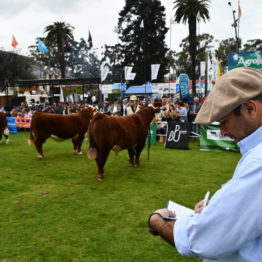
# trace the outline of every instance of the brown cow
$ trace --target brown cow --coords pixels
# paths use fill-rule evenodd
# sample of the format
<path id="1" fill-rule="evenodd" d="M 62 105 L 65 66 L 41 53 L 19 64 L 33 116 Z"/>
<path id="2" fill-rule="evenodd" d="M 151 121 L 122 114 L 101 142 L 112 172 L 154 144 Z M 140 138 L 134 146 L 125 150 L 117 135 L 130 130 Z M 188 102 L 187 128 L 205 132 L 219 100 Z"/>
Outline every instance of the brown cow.
<path id="1" fill-rule="evenodd" d="M 45 158 L 42 150 L 42 144 L 50 137 L 58 141 L 62 141 L 66 139 L 72 138 L 75 153 L 81 154 L 81 146 L 88 129 L 89 124 L 95 110 L 93 107 L 88 107 L 83 109 L 77 113 L 73 114 L 66 115 L 38 112 L 34 113 L 32 119 L 31 124 L 29 142 L 28 140 L 29 145 L 34 144 L 37 150 L 40 159 Z"/>
<path id="2" fill-rule="evenodd" d="M 128 149 L 129 159 L 129 165 L 138 167 L 140 165 L 139 160 L 140 154 L 144 147 L 150 124 L 154 117 L 156 112 L 159 112 L 159 109 L 150 106 L 142 108 L 139 112 L 126 116 L 121 116 L 115 117 L 106 115 L 98 112 L 93 118 L 89 128 L 89 137 L 90 145 L 88 153 L 89 159 L 96 159 L 98 169 L 97 180 L 102 181 L 104 177 L 104 166 L 111 149 L 117 151 L 125 149 Z M 133 160 L 135 155 L 135 161 Z"/>
<path id="3" fill-rule="evenodd" d="M 6 142 L 6 144 L 9 144 L 9 131 L 7 127 L 7 122 L 6 115 L 2 112 L 0 112 L 0 143 L 2 143 L 2 135 L 4 135 Z"/>

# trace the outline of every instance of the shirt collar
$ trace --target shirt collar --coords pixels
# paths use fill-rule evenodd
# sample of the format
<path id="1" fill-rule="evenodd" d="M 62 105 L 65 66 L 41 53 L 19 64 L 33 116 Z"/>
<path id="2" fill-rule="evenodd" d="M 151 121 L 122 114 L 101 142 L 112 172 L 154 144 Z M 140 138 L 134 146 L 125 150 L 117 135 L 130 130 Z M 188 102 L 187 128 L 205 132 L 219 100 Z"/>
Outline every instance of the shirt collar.
<path id="1" fill-rule="evenodd" d="M 248 151 L 256 146 L 257 144 L 262 143 L 262 126 L 255 131 L 251 134 L 243 139 L 237 143 L 240 148 L 240 151 L 243 156 L 247 151 Z"/>

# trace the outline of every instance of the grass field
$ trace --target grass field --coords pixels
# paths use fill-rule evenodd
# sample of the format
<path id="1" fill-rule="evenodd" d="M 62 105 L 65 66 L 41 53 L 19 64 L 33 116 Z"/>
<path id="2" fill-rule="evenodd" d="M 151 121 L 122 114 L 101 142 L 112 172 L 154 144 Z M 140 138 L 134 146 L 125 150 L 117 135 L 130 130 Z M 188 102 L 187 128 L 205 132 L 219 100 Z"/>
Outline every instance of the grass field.
<path id="1" fill-rule="evenodd" d="M 226 152 L 203 152 L 198 149 L 198 141 L 191 141 L 189 150 L 164 149 L 163 144 L 152 145 L 150 152 L 150 161 L 147 160 L 147 150 L 142 152 L 140 169 L 128 167 L 127 152 L 123 151 L 117 156 L 111 152 L 105 168 L 106 174 L 105 181 L 101 183 L 96 180 L 96 163 L 86 158 L 88 142 L 84 142 L 83 147 L 84 154 L 80 156 L 73 154 L 71 141 L 58 143 L 50 139 L 44 144 L 45 160 L 38 160 L 35 148 L 27 146 L 28 132 L 20 132 L 16 135 L 10 135 L 10 145 L 0 144 L 0 151 L 0 258 L 0 262 L 62 261 L 60 262 L 79 261 L 168 261 L 176 262 L 193 261 L 201 261 L 191 258 L 186 258 L 179 255 L 176 250 L 158 237 L 154 237 L 147 232 L 147 217 L 154 210 L 166 206 L 166 201 L 170 199 L 192 208 L 196 202 L 202 199 L 207 191 L 214 192 L 231 177 L 235 166 L 240 157 L 240 153 Z"/>

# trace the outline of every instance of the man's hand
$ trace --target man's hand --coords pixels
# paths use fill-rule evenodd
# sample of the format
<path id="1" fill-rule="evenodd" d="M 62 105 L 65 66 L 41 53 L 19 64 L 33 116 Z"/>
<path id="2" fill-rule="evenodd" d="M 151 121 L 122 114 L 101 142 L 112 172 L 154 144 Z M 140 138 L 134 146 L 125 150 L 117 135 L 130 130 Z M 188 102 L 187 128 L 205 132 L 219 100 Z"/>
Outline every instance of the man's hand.
<path id="1" fill-rule="evenodd" d="M 195 213 L 201 213 L 205 206 L 204 205 L 204 200 L 202 200 L 195 205 L 195 210 L 194 208 Z M 207 204 L 208 206 L 208 203 Z"/>

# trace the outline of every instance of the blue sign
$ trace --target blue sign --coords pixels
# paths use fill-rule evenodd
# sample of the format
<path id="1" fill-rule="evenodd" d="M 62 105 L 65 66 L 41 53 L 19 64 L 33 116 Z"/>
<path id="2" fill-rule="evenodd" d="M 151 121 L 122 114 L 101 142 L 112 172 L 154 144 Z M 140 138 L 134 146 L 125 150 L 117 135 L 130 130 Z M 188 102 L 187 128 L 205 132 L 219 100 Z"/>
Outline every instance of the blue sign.
<path id="1" fill-rule="evenodd" d="M 181 99 L 188 98 L 189 96 L 189 78 L 187 74 L 180 74 L 179 77 L 179 81 L 180 97 Z"/>

